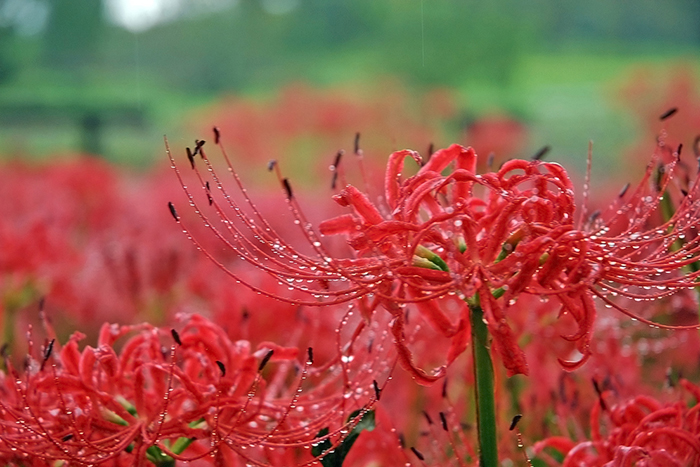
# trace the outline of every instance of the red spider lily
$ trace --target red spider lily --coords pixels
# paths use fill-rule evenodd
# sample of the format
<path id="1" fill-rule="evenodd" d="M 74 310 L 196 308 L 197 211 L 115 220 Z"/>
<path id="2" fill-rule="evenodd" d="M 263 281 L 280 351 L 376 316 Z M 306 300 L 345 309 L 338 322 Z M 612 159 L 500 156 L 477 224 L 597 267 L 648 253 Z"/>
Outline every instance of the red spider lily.
<path id="1" fill-rule="evenodd" d="M 308 465 L 316 460 L 306 449 L 327 438 L 335 447 L 361 417 L 349 418 L 351 413 L 359 410 L 362 417 L 375 403 L 384 384 L 372 379 L 391 371 L 391 362 L 379 358 L 368 360 L 366 346 L 360 344 L 359 336 L 368 335 L 363 323 L 351 330 L 352 338 L 345 342 L 334 358 L 315 363 L 312 349 L 300 356 L 298 349 L 263 341 L 254 351 L 248 341 L 231 341 L 221 328 L 199 315 L 186 315 L 180 332 L 160 330 L 148 324 L 128 326 L 103 325 L 97 348 L 87 346 L 80 352 L 77 343 L 85 337 L 77 331 L 62 348 L 54 338 L 45 345 L 39 357 L 28 355 L 22 375 L 5 359 L 9 374 L 0 377 L 0 461 L 52 465 L 59 459 L 75 465 L 144 465 L 146 458 L 157 465 L 166 460 L 207 461 L 217 465 L 238 465 L 239 460 L 254 465 Z M 114 343 L 126 334 L 133 334 L 117 353 Z M 320 430 L 331 427 L 326 438 L 316 438 Z M 49 325 L 48 336 L 54 335 Z"/>
<path id="2" fill-rule="evenodd" d="M 608 407 L 611 391 L 601 393 L 598 401 L 591 411 L 591 441 L 576 443 L 565 437 L 553 437 L 537 443 L 534 448 L 537 453 L 547 448 L 554 448 L 566 456 L 561 465 L 565 467 L 582 465 L 591 466 L 621 467 L 634 465 L 642 467 L 681 466 L 698 465 L 700 461 L 700 406 L 697 402 L 700 398 L 700 388 L 682 379 L 681 384 L 695 399 L 695 404 L 689 406 L 684 402 L 677 402 L 673 404 L 663 404 L 650 396 L 638 396 L 630 400 Z M 602 423 L 603 414 L 608 423 Z"/>
<path id="3" fill-rule="evenodd" d="M 424 317 L 452 343 L 448 363 L 466 347 L 469 309 L 463 305 L 453 320 L 440 305 L 443 298 L 455 295 L 483 308 L 485 320 L 509 375 L 528 372 L 526 359 L 506 318 L 510 313 L 521 312 L 514 304 L 523 293 L 556 298 L 561 305 L 560 316 L 569 316 L 577 328 L 563 338 L 575 342 L 578 360 L 560 360 L 562 367 L 571 370 L 581 366 L 589 356 L 592 331 L 596 315 L 595 298 L 629 316 L 651 325 L 676 329 L 693 326 L 661 326 L 631 312 L 616 302 L 614 296 L 634 300 L 653 300 L 696 285 L 698 272 L 683 273 L 682 268 L 696 261 L 700 245 L 694 233 L 700 221 L 700 184 L 693 182 L 670 219 L 652 227 L 656 209 L 673 176 L 679 155 L 663 167 L 658 181 L 651 178 L 660 157 L 658 153 L 649 164 L 645 176 L 635 190 L 624 190 L 605 212 L 586 216 L 585 207 L 577 212 L 573 186 L 563 166 L 541 161 L 509 160 L 497 171 L 477 175 L 475 151 L 456 145 L 437 151 L 425 165 L 418 153 L 407 150 L 395 152 L 389 158 L 385 179 L 384 205 L 378 207 L 356 187 L 347 184 L 333 199 L 354 211 L 322 222 L 316 232 L 301 210 L 288 180 L 278 175 L 287 195 L 288 206 L 309 247 L 293 247 L 260 213 L 247 194 L 225 151 L 221 150 L 242 197 L 240 201 L 227 191 L 204 151 L 201 141 L 193 152 L 188 151 L 189 159 L 218 222 L 208 216 L 176 170 L 191 204 L 214 234 L 241 258 L 289 286 L 292 293 L 285 297 L 259 288 L 215 259 L 209 251 L 204 252 L 238 281 L 259 292 L 297 304 L 316 306 L 359 300 L 367 315 L 380 305 L 393 315 L 391 327 L 402 365 L 420 382 L 431 383 L 444 375 L 444 366 L 430 374 L 417 367 L 405 342 L 404 306 L 413 303 Z M 321 235 L 345 234 L 355 254 L 351 259 L 332 254 L 319 239 Z M 421 167 L 415 176 L 401 178 L 405 158 L 413 158 Z M 212 183 L 206 180 L 194 162 L 197 154 L 206 164 Z M 178 222 L 182 221 L 171 203 L 171 212 Z M 441 173 L 453 164 L 453 171 L 446 176 Z"/>

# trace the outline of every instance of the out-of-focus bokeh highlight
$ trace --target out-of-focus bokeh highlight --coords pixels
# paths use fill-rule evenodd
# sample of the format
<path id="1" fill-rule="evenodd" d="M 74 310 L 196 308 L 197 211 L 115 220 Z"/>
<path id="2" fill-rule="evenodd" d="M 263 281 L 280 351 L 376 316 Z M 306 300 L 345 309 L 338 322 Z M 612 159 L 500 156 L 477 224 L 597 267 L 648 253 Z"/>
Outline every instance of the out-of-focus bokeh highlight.
<path id="1" fill-rule="evenodd" d="M 0 0 L 0 157 L 42 158 L 59 154 L 91 153 L 115 162 L 147 168 L 162 158 L 162 137 L 165 132 L 178 148 L 215 124 L 229 128 L 231 144 L 248 161 L 278 157 L 281 150 L 297 164 L 351 147 L 355 130 L 367 136 L 365 150 L 375 149 L 381 161 L 387 151 L 410 145 L 418 149 L 443 146 L 456 141 L 474 145 L 481 154 L 493 151 L 501 158 L 529 155 L 550 144 L 556 159 L 584 168 L 588 140 L 594 140 L 597 159 L 593 169 L 604 175 L 626 167 L 620 158 L 648 129 L 649 119 L 663 111 L 684 88 L 690 94 L 699 80 L 700 4 L 690 0 L 626 2 L 559 2 L 555 0 L 481 2 L 477 1 L 203 0 Z"/>

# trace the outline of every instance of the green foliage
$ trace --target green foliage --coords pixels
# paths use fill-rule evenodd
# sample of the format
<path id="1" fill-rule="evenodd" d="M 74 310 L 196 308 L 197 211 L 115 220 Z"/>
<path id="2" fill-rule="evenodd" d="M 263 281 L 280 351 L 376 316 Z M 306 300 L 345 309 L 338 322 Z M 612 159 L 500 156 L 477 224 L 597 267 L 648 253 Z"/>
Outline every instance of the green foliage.
<path id="1" fill-rule="evenodd" d="M 375 427 L 375 411 L 370 411 L 365 413 L 361 420 L 355 426 L 336 449 L 330 451 L 332 444 L 330 440 L 326 439 L 312 447 L 312 454 L 317 457 L 329 451 L 322 459 L 321 460 L 322 467 L 342 467 L 345 458 L 362 431 L 366 430 L 371 432 Z M 361 410 L 356 410 L 348 417 L 347 422 L 349 423 L 361 414 Z M 317 438 L 326 436 L 329 432 L 329 428 L 325 428 L 317 434 Z"/>
<path id="2" fill-rule="evenodd" d="M 99 51 L 99 42 L 102 37 L 105 25 L 102 19 L 102 7 L 101 2 L 93 0 L 53 0 L 48 24 L 44 36 L 44 62 L 52 67 L 74 69 L 86 67 L 93 64 Z"/>
<path id="3" fill-rule="evenodd" d="M 136 34 L 108 23 L 102 3 L 94 0 L 58 0 L 50 2 L 50 17 L 41 35 L 22 36 L 16 19 L 0 17 L 0 109 L 4 108 L 0 141 L 3 153 L 47 154 L 93 148 L 112 159 L 144 166 L 160 155 L 162 133 L 182 132 L 188 111 L 227 92 L 265 95 L 294 80 L 323 86 L 350 82 L 371 83 L 390 75 L 411 90 L 447 86 L 457 89 L 461 97 L 456 107 L 469 106 L 463 121 L 497 109 L 519 116 L 533 127 L 533 147 L 550 144 L 559 154 L 573 153 L 592 137 L 599 147 L 614 152 L 631 133 L 628 124 L 612 111 L 602 82 L 618 76 L 635 60 L 686 54 L 696 58 L 699 39 L 700 3 L 689 0 L 669 0 L 662 9 L 651 0 L 625 4 L 597 0 L 575 3 L 550 0 L 481 2 L 476 0 L 388 0 L 382 3 L 370 0 L 304 0 L 286 14 L 272 14 L 261 0 L 241 0 L 215 14 L 187 15 Z M 143 113 L 143 124 L 105 123 L 99 144 L 90 144 L 81 135 L 80 120 L 63 111 L 57 124 L 40 115 L 31 126 L 13 108 L 66 108 L 74 105 L 107 108 L 126 106 Z M 188 133 L 187 140 L 200 136 Z"/>

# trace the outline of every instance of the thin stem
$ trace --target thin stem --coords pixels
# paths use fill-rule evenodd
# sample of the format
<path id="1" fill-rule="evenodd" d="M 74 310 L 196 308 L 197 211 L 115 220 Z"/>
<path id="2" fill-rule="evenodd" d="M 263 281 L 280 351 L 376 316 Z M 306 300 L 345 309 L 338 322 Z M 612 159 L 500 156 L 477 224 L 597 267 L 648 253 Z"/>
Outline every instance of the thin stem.
<path id="1" fill-rule="evenodd" d="M 498 455 L 494 390 L 494 371 L 489 349 L 489 338 L 487 326 L 483 319 L 483 311 L 479 305 L 470 304 L 472 347 L 474 366 L 477 425 L 481 467 L 498 467 Z"/>

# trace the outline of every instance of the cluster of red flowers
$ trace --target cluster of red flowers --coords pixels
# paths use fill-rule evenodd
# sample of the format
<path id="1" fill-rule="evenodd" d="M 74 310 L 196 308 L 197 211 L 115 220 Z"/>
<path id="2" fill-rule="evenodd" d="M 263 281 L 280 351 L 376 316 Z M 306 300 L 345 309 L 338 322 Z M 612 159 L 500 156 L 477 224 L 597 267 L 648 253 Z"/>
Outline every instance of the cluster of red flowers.
<path id="1" fill-rule="evenodd" d="M 671 404 L 664 404 L 649 396 L 639 396 L 611 405 L 609 399 L 615 398 L 611 391 L 601 392 L 598 402 L 591 409 L 590 422 L 592 431 L 590 440 L 578 443 L 562 437 L 553 437 L 535 444 L 534 449 L 539 452 L 552 448 L 565 456 L 562 467 L 584 466 L 595 466 L 621 467 L 633 465 L 643 467 L 689 466 L 700 464 L 700 388 L 685 380 L 680 380 L 681 386 L 695 399 L 690 405 L 682 400 Z M 603 423 L 603 415 L 607 419 L 607 423 Z"/>
<path id="2" fill-rule="evenodd" d="M 79 352 L 78 344 L 85 336 L 78 331 L 61 347 L 50 326 L 46 326 L 50 340 L 40 349 L 32 349 L 24 363 L 25 370 L 20 374 L 6 357 L 7 374 L 0 379 L 0 423 L 2 427 L 0 458 L 4 462 L 32 461 L 32 465 L 52 465 L 57 459 L 79 464 L 142 465 L 145 459 L 162 466 L 164 461 L 202 459 L 218 465 L 234 465 L 238 457 L 254 464 L 293 465 L 312 462 L 314 458 L 305 448 L 328 440 L 329 447 L 342 441 L 344 433 L 356 426 L 376 402 L 384 383 L 373 379 L 391 371 L 391 361 L 366 358 L 367 343 L 361 344 L 364 325 L 352 330 L 353 337 L 330 361 L 315 362 L 313 348 L 303 351 L 262 341 L 254 351 L 248 341 L 232 341 L 220 327 L 198 315 L 179 316 L 182 327 L 169 333 L 149 325 L 103 325 L 97 347 L 86 346 Z M 117 352 L 115 342 L 130 335 Z M 322 438 L 318 433 L 331 427 Z"/>

